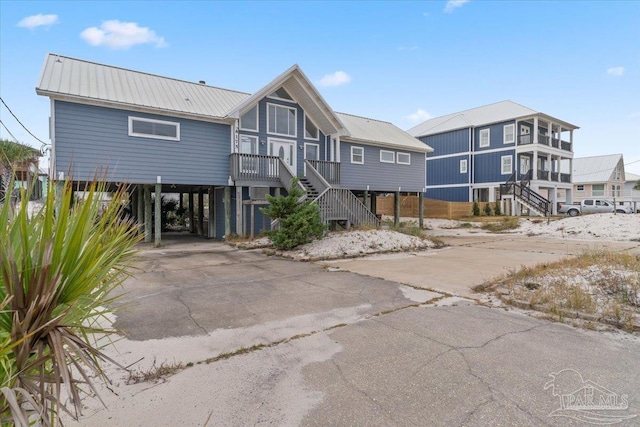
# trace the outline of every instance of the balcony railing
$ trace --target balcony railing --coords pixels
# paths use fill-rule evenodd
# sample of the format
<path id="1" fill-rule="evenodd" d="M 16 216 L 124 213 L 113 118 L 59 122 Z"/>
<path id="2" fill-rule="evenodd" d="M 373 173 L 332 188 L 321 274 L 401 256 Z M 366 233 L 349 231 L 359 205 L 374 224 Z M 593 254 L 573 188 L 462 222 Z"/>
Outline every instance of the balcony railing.
<path id="1" fill-rule="evenodd" d="M 232 180 L 236 181 L 267 182 L 280 182 L 280 166 L 279 157 L 263 155 L 239 153 L 232 153 L 230 156 L 230 168 Z"/>
<path id="2" fill-rule="evenodd" d="M 570 183 L 571 181 L 571 175 L 569 174 L 555 172 L 551 172 L 546 170 L 537 170 L 534 174 L 531 170 L 525 173 L 521 173 L 519 176 L 521 181 L 529 181 L 532 179 L 555 182 Z"/>
<path id="3" fill-rule="evenodd" d="M 538 144 L 560 149 L 564 151 L 571 151 L 573 145 L 569 142 L 565 141 L 555 138 L 551 138 L 545 135 L 538 135 Z M 533 134 L 524 134 L 518 136 L 518 145 L 524 145 L 533 144 Z"/>
<path id="4" fill-rule="evenodd" d="M 340 162 L 335 162 L 316 160 L 308 160 L 309 164 L 330 184 L 340 184 Z"/>
<path id="5" fill-rule="evenodd" d="M 572 175 L 568 174 L 561 173 L 560 178 L 561 176 L 561 182 L 566 183 L 571 183 L 571 176 Z"/>

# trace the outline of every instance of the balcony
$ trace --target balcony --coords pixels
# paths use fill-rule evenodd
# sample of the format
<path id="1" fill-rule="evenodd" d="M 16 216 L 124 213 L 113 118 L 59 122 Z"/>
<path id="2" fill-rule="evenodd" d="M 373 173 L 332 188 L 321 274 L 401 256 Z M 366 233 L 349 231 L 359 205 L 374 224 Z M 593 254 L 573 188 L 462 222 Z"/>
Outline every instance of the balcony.
<path id="1" fill-rule="evenodd" d="M 566 151 L 571 151 L 572 147 L 571 143 L 566 141 L 560 140 L 556 138 L 551 138 L 548 136 L 542 135 L 538 135 L 538 144 L 548 146 Z M 518 145 L 524 145 L 533 144 L 533 134 L 524 134 L 518 136 Z"/>
<path id="2" fill-rule="evenodd" d="M 239 153 L 232 153 L 230 156 L 230 170 L 231 178 L 238 185 L 248 186 L 261 185 L 272 186 L 277 187 L 281 186 L 281 176 L 282 172 L 281 168 L 285 168 L 279 157 L 275 156 Z M 309 160 L 308 163 L 330 184 L 340 184 L 340 163 L 316 160 Z M 290 176 L 292 174 L 287 170 L 285 175 Z"/>
<path id="3" fill-rule="evenodd" d="M 537 170 L 534 175 L 533 171 L 528 172 L 520 175 L 520 181 L 529 181 L 533 179 L 541 181 L 558 182 L 567 183 L 571 183 L 571 175 L 569 174 L 555 172 L 551 172 L 546 170 Z"/>

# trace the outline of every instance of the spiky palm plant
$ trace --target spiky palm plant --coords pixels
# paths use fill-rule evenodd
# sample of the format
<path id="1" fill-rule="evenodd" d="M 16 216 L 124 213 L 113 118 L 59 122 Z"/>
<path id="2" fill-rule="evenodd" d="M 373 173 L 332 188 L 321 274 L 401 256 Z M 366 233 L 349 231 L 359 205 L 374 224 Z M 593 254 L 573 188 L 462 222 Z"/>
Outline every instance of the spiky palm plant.
<path id="1" fill-rule="evenodd" d="M 106 333 L 97 322 L 109 312 L 112 301 L 111 291 L 123 282 L 135 252 L 133 246 L 140 240 L 135 229 L 121 215 L 126 192 L 122 189 L 114 193 L 110 203 L 104 206 L 98 196 L 106 189 L 100 184 L 91 184 L 80 201 L 73 201 L 72 185 L 67 181 L 56 193 L 55 186 L 50 185 L 45 203 L 39 212 L 29 218 L 27 197 L 23 197 L 18 211 L 11 216 L 7 202 L 0 209 L 0 379 L 0 423 L 5 424 L 28 425 L 33 422 L 52 426 L 62 410 L 77 419 L 80 412 L 83 386 L 96 392 L 91 379 L 95 373 L 102 374 L 100 362 L 108 359 L 99 349 L 94 333 Z"/>

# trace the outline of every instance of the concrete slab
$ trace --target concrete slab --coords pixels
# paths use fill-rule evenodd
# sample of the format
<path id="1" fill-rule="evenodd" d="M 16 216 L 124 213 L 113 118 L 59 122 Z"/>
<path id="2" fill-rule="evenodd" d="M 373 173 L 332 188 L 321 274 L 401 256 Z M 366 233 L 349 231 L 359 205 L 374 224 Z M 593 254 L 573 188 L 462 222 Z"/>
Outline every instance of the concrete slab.
<path id="1" fill-rule="evenodd" d="M 377 278 L 392 280 L 412 286 L 473 298 L 478 296 L 471 291 L 472 287 L 521 267 L 556 261 L 566 256 L 577 255 L 585 251 L 607 249 L 619 251 L 637 251 L 640 246 L 639 242 L 597 242 L 502 235 L 484 236 L 446 237 L 442 239 L 450 246 L 436 251 L 407 254 L 395 254 L 390 257 L 379 256 L 323 262 L 326 266 L 338 266 L 345 270 Z"/>

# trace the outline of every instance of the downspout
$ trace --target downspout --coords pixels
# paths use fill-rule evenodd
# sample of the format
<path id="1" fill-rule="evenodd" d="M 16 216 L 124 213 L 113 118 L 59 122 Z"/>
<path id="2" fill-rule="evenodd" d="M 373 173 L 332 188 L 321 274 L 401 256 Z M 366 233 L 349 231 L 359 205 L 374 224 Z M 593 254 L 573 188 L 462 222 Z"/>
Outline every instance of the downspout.
<path id="1" fill-rule="evenodd" d="M 469 174 L 468 178 L 469 188 L 469 201 L 473 203 L 473 189 L 472 185 L 473 181 L 474 165 L 474 157 L 473 153 L 474 153 L 473 149 L 474 145 L 474 128 L 470 126 L 469 131 L 469 166 L 468 170 Z"/>

